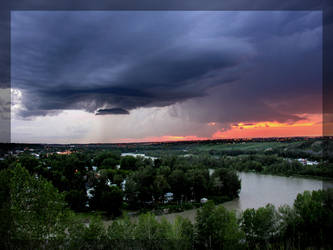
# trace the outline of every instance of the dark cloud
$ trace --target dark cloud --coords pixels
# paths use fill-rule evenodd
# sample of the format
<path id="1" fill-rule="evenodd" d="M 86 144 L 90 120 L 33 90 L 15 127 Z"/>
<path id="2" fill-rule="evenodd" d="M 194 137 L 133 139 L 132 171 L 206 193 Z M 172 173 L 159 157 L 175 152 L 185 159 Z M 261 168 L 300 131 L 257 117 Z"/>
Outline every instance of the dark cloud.
<path id="1" fill-rule="evenodd" d="M 121 108 L 112 108 L 110 109 L 98 109 L 95 114 L 96 115 L 111 115 L 113 114 L 117 115 L 128 114 L 130 113 L 128 111 Z"/>
<path id="2" fill-rule="evenodd" d="M 23 93 L 22 101 L 25 107 L 19 114 L 23 116 L 43 115 L 56 110 L 81 109 L 91 112 L 98 110 L 120 110 L 129 111 L 142 107 L 161 107 L 179 103 L 182 110 L 176 110 L 175 115 L 188 115 L 191 119 L 202 121 L 235 122 L 245 120 L 250 122 L 260 120 L 298 120 L 294 113 L 305 113 L 310 109 L 314 112 L 318 111 L 317 99 L 321 92 L 321 12 L 178 12 L 132 12 L 69 12 L 21 11 L 12 13 L 12 87 L 21 89 Z M 308 98 L 308 102 L 295 104 L 295 100 L 303 100 Z"/>

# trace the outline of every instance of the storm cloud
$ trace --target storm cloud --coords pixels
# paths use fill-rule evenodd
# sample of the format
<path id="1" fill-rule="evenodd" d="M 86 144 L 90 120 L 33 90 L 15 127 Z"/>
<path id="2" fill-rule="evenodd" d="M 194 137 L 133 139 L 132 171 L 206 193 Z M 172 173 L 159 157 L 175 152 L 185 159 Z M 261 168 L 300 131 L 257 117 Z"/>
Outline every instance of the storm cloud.
<path id="1" fill-rule="evenodd" d="M 98 109 L 95 114 L 96 115 L 103 115 L 114 114 L 118 115 L 125 114 L 129 114 L 129 112 L 128 111 L 121 108 L 113 108 L 109 109 Z"/>
<path id="2" fill-rule="evenodd" d="M 320 112 L 321 94 L 322 28 L 320 11 L 266 11 L 262 12 L 248 11 L 231 12 L 215 11 L 176 12 L 170 11 L 74 11 L 55 12 L 41 11 L 13 11 L 11 18 L 12 88 L 18 89 L 22 92 L 21 107 L 16 113 L 22 117 L 29 117 L 53 114 L 62 110 L 71 109 L 84 110 L 98 115 L 107 114 L 125 114 L 137 108 L 174 106 L 173 115 L 201 122 L 214 121 L 223 123 L 244 121 L 251 122 L 266 120 L 284 121 L 302 119 L 295 114 Z"/>

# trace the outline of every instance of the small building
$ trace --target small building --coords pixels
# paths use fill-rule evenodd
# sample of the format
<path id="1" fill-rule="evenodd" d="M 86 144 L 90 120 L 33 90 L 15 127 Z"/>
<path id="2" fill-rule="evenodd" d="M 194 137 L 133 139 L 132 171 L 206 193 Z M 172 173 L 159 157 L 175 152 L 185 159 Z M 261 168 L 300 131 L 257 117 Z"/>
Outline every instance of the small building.
<path id="1" fill-rule="evenodd" d="M 200 203 L 202 203 L 203 204 L 208 202 L 208 199 L 206 198 L 201 198 Z"/>
<path id="2" fill-rule="evenodd" d="M 58 151 L 57 154 L 62 155 L 70 155 L 72 152 L 69 150 L 65 150 L 67 151 Z"/>
<path id="3" fill-rule="evenodd" d="M 310 166 L 314 165 L 318 165 L 320 163 L 316 161 L 311 161 L 306 159 L 300 158 L 298 159 L 297 160 L 297 161 L 304 165 L 312 165 Z"/>
<path id="4" fill-rule="evenodd" d="M 37 159 L 39 159 L 40 155 L 36 153 L 31 153 L 32 157 L 33 156 Z"/>
<path id="5" fill-rule="evenodd" d="M 166 203 L 173 200 L 173 193 L 169 192 L 168 192 L 164 195 L 165 201 Z"/>

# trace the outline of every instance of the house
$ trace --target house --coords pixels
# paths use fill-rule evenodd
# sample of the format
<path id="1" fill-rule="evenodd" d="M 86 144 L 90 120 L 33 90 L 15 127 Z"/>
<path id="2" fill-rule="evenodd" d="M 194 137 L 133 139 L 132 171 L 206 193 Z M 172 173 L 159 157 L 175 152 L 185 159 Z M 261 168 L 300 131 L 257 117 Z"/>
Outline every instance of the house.
<path id="1" fill-rule="evenodd" d="M 318 165 L 319 163 L 316 161 L 310 161 L 306 159 L 300 158 L 298 159 L 297 160 L 297 161 L 304 165 L 312 165 L 310 166 L 314 165 Z"/>
<path id="2" fill-rule="evenodd" d="M 65 150 L 67 151 L 61 151 L 63 152 L 58 151 L 57 154 L 62 155 L 70 155 L 72 152 L 69 150 Z"/>

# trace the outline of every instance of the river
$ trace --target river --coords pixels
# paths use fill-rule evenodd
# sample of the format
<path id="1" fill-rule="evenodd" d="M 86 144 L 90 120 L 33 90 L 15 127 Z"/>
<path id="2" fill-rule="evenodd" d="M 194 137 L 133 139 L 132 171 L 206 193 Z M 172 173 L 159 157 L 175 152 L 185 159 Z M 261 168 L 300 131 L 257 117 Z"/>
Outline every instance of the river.
<path id="1" fill-rule="evenodd" d="M 285 177 L 242 172 L 238 173 L 241 180 L 241 191 L 238 199 L 223 203 L 222 205 L 228 209 L 232 210 L 241 211 L 251 207 L 256 209 L 270 203 L 278 207 L 285 204 L 292 206 L 294 201 L 296 198 L 298 193 L 302 193 L 306 190 L 318 190 L 328 186 L 333 187 L 333 181 L 325 181 L 314 179 L 291 177 Z M 159 220 L 163 217 L 172 222 L 177 215 L 188 218 L 193 222 L 196 214 L 196 208 L 179 213 L 175 213 L 158 216 Z"/>

